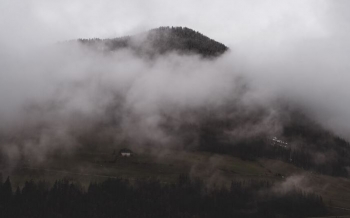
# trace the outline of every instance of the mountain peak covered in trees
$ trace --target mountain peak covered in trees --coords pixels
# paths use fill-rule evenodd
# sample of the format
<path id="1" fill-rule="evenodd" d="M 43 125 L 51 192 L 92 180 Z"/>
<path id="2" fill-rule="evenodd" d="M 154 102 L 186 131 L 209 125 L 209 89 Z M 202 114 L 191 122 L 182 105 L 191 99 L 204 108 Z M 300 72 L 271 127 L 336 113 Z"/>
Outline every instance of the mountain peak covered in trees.
<path id="1" fill-rule="evenodd" d="M 130 49 L 140 55 L 147 55 L 152 56 L 165 54 L 171 52 L 177 52 L 181 54 L 198 54 L 204 57 L 216 57 L 226 52 L 229 49 L 225 45 L 214 40 L 198 32 L 186 27 L 161 27 L 159 28 L 153 29 L 143 33 L 135 35 L 109 39 L 100 39 L 96 38 L 92 39 L 79 39 L 78 41 L 83 44 L 87 45 L 99 50 L 106 51 L 116 51 L 122 49 Z"/>

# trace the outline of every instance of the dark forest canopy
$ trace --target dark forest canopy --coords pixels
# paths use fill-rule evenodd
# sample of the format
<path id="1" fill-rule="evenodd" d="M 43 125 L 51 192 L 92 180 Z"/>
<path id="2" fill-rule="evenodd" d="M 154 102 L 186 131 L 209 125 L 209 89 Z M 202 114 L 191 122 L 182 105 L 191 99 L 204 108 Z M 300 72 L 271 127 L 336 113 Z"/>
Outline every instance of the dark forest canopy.
<path id="1" fill-rule="evenodd" d="M 170 52 L 177 52 L 183 54 L 198 54 L 204 57 L 215 57 L 219 56 L 228 50 L 228 47 L 198 32 L 186 27 L 161 27 L 159 28 L 153 29 L 147 32 L 132 36 L 128 36 L 110 39 L 100 39 L 96 38 L 92 39 L 79 39 L 78 41 L 83 44 L 91 46 L 96 49 L 104 51 L 114 51 L 127 48 L 130 49 L 139 55 L 143 55 L 152 56 L 164 54 Z"/>

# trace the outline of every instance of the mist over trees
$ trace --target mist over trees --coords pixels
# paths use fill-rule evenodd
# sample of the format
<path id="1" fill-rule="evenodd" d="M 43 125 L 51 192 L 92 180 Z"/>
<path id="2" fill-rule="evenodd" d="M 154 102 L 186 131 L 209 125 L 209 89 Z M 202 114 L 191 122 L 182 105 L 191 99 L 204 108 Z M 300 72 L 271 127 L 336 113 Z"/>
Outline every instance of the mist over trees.
<path id="1" fill-rule="evenodd" d="M 346 194 L 350 180 L 350 116 L 349 65 L 350 31 L 349 2 L 327 0 L 267 1 L 226 0 L 213 2 L 208 0 L 198 1 L 111 1 L 75 0 L 52 1 L 32 0 L 28 1 L 4 0 L 0 5 L 0 80 L 0 171 L 5 172 L 6 178 L 0 178 L 0 217 L 227 217 L 316 217 L 328 215 L 322 197 L 301 190 L 313 190 L 336 203 L 337 210 L 349 210 L 350 195 Z M 92 183 L 87 187 L 64 180 L 57 180 L 53 185 L 37 180 L 41 172 L 45 178 L 59 179 L 59 172 L 72 175 L 82 174 L 102 178 L 122 175 L 126 178 L 110 179 L 100 183 Z M 136 155 L 124 162 L 117 160 L 116 151 L 122 148 L 131 149 Z M 180 176 L 177 182 L 169 183 L 159 180 L 135 180 L 127 178 L 143 178 L 144 174 L 171 181 L 180 173 L 191 174 Z M 226 184 L 228 178 L 237 178 L 243 181 L 233 181 L 228 189 L 211 185 L 216 181 Z M 14 182 L 21 184 L 28 175 L 35 178 L 19 187 L 13 187 Z M 184 27 L 162 27 L 145 31 L 160 25 L 185 25 L 196 29 Z M 337 213 L 329 201 L 330 213 Z M 210 177 L 210 189 L 206 184 L 205 177 Z M 54 178 L 45 172 L 57 171 Z M 202 177 L 194 180 L 194 174 Z"/>

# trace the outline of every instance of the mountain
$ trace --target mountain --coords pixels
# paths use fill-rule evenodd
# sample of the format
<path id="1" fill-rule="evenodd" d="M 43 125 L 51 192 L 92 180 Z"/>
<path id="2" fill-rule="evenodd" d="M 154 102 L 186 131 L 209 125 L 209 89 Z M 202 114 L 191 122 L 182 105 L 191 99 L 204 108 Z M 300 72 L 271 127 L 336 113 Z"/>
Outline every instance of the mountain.
<path id="1" fill-rule="evenodd" d="M 261 158 L 278 159 L 304 169 L 328 175 L 346 177 L 350 177 L 350 143 L 325 128 L 310 118 L 310 114 L 305 114 L 302 109 L 289 109 L 282 103 L 273 109 L 282 113 L 270 120 L 269 108 L 257 108 L 240 110 L 238 105 L 228 103 L 220 109 L 206 113 L 201 110 L 195 111 L 186 111 L 180 116 L 165 113 L 161 123 L 162 131 L 176 139 L 186 150 L 196 150 L 214 153 L 228 154 L 249 160 L 255 160 Z M 177 52 L 181 54 L 198 54 L 206 58 L 213 58 L 218 57 L 227 51 L 228 47 L 200 33 L 185 27 L 160 27 L 137 35 L 111 39 L 78 39 L 82 44 L 104 52 L 111 52 L 123 49 L 130 49 L 138 55 L 145 57 L 152 57 L 172 52 Z M 286 142 L 285 145 L 280 146 L 271 140 Z M 81 144 L 88 144 L 95 140 L 88 136 L 88 140 Z M 273 125 L 279 125 L 279 131 L 272 131 Z"/>
<path id="2" fill-rule="evenodd" d="M 128 48 L 135 52 L 136 54 L 152 56 L 165 54 L 171 52 L 177 52 L 181 54 L 198 54 L 204 57 L 210 58 L 211 57 L 218 57 L 224 53 L 229 49 L 225 45 L 210 38 L 198 32 L 186 27 L 161 27 L 136 35 L 110 39 L 79 39 L 78 41 L 83 44 L 102 51 L 115 51 Z"/>

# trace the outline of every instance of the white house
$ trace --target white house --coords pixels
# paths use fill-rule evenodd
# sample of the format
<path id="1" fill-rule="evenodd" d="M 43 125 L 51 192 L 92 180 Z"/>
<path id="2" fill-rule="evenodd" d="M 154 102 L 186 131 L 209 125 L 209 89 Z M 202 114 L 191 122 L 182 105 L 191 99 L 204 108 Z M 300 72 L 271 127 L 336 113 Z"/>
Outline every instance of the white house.
<path id="1" fill-rule="evenodd" d="M 124 148 L 119 151 L 121 152 L 119 152 L 122 157 L 129 157 L 134 153 L 129 149 Z"/>

